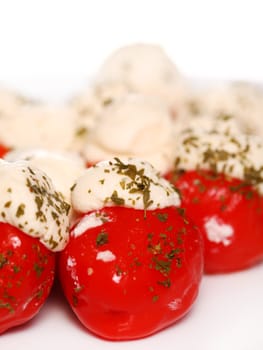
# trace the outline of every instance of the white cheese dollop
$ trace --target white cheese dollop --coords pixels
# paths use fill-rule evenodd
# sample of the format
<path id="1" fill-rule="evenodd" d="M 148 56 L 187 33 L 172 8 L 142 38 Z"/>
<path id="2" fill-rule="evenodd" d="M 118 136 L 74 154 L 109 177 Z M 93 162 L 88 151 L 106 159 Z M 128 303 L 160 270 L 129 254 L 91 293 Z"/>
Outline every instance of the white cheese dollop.
<path id="1" fill-rule="evenodd" d="M 104 82 L 101 84 L 95 81 L 94 83 L 77 95 L 70 101 L 70 105 L 72 109 L 76 111 L 77 118 L 76 122 L 74 142 L 71 149 L 82 151 L 83 148 L 88 139 L 93 132 L 93 129 L 96 125 L 101 114 L 106 109 L 110 106 L 113 101 L 122 97 L 131 92 L 129 88 L 120 82 Z"/>
<path id="2" fill-rule="evenodd" d="M 175 150 L 176 155 L 175 160 L 176 169 L 185 170 L 196 170 L 201 169 L 214 171 L 218 173 L 223 173 L 231 177 L 247 181 L 252 185 L 263 195 L 263 144 L 262 139 L 257 136 L 231 133 L 203 132 L 196 128 L 179 133 L 176 137 Z"/>
<path id="3" fill-rule="evenodd" d="M 97 75 L 97 80 L 102 82 L 113 81 L 122 82 L 135 92 L 145 95 L 158 97 L 170 105 L 180 101 L 186 93 L 186 81 L 181 75 L 175 65 L 162 48 L 157 45 L 139 43 L 121 47 L 111 54 L 102 65 Z"/>
<path id="4" fill-rule="evenodd" d="M 263 87 L 247 82 L 239 82 L 237 81 L 232 83 L 218 83 L 211 86 L 202 88 L 197 90 L 192 102 L 196 113 L 200 115 L 208 115 L 212 117 L 219 115 L 226 115 L 234 117 L 242 126 L 245 133 L 258 135 L 262 137 L 263 135 Z"/>
<path id="5" fill-rule="evenodd" d="M 40 104 L 24 104 L 8 115 L 3 115 L 0 119 L 0 142 L 6 146 L 13 148 L 33 147 L 38 148 L 45 148 L 51 150 L 62 151 L 71 149 L 75 135 L 76 114 L 67 107 L 62 107 L 48 106 Z"/>
<path id="6" fill-rule="evenodd" d="M 139 95 L 128 95 L 120 99 L 115 101 L 105 110 L 98 122 L 86 144 L 83 155 L 87 161 L 93 163 L 111 158 L 115 156 L 126 157 L 134 157 L 144 159 L 154 165 L 160 172 L 164 173 L 171 169 L 173 157 L 173 144 L 174 140 L 173 133 L 173 124 L 171 116 L 166 106 L 158 100 Z"/>
<path id="7" fill-rule="evenodd" d="M 55 191 L 54 187 L 49 177 L 39 169 L 29 166 L 27 162 L 17 162 L 11 163 L 1 160 L 0 165 L 0 221 L 11 224 L 30 236 L 38 238 L 47 248 L 53 251 L 59 251 L 63 249 L 68 242 L 69 230 L 69 206 L 63 199 L 62 195 Z"/>
<path id="8" fill-rule="evenodd" d="M 86 213 L 93 210 L 97 210 L 107 206 L 120 205 L 131 208 L 153 210 L 157 208 L 161 208 L 180 205 L 180 199 L 178 193 L 172 185 L 158 174 L 151 164 L 137 159 L 112 159 L 114 160 L 101 162 L 94 166 L 86 170 L 85 174 L 78 179 L 72 191 L 72 205 L 75 210 L 79 212 Z"/>
<path id="9" fill-rule="evenodd" d="M 117 99 L 121 98 L 127 94 L 134 92 L 127 86 L 121 82 L 115 81 L 108 81 L 101 83 L 95 82 L 83 91 L 77 95 L 70 101 L 70 105 L 77 111 L 78 115 L 78 120 L 79 124 L 88 129 L 88 130 L 92 128 L 96 122 L 97 116 L 114 101 Z"/>
<path id="10" fill-rule="evenodd" d="M 13 162 L 14 161 L 23 160 L 27 161 L 29 166 L 33 166 L 38 168 L 45 172 L 51 179 L 57 191 L 63 194 L 65 200 L 70 203 L 71 192 L 70 191 L 71 186 L 73 185 L 75 181 L 84 171 L 86 167 L 83 159 L 78 155 L 74 153 L 64 152 L 53 152 L 43 149 L 18 149 L 7 153 L 4 158 L 5 160 Z"/>

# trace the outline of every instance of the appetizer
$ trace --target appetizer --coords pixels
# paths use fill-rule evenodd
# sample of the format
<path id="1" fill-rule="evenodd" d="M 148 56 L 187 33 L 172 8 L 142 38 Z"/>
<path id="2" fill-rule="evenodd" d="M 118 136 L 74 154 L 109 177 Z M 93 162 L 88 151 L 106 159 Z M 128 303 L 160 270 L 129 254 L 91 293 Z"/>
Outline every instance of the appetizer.
<path id="1" fill-rule="evenodd" d="M 182 196 L 182 206 L 186 208 L 188 214 L 194 221 L 200 229 L 204 238 L 205 269 L 206 273 L 214 273 L 229 272 L 246 268 L 255 264 L 263 259 L 263 201 L 262 197 L 263 189 L 263 161 L 262 157 L 263 147 L 261 139 L 255 136 L 247 136 L 229 131 L 220 133 L 214 131 L 202 132 L 197 128 L 186 130 L 177 135 L 175 164 L 174 172 L 166 175 L 180 191 Z"/>
<path id="2" fill-rule="evenodd" d="M 55 264 L 55 252 L 64 248 L 68 241 L 69 221 L 69 206 L 60 194 L 56 192 L 52 183 L 45 173 L 23 162 L 11 163 L 0 161 L 0 175 L 1 179 L 0 188 L 1 195 L 0 200 L 0 233 L 1 237 L 0 244 L 0 334 L 15 326 L 23 324 L 35 316 L 43 305 L 53 285 Z"/>
<path id="3" fill-rule="evenodd" d="M 103 338 L 114 340 L 136 339 L 148 336 L 174 323 L 188 312 L 197 296 L 203 269 L 203 254 L 201 237 L 197 228 L 187 217 L 180 205 L 180 198 L 176 189 L 167 181 L 159 176 L 155 169 L 148 163 L 135 159 L 122 159 L 116 158 L 110 161 L 102 162 L 86 170 L 85 174 L 78 179 L 72 189 L 72 205 L 78 216 L 71 230 L 69 244 L 59 255 L 59 275 L 65 295 L 72 309 L 82 324 L 90 331 Z"/>

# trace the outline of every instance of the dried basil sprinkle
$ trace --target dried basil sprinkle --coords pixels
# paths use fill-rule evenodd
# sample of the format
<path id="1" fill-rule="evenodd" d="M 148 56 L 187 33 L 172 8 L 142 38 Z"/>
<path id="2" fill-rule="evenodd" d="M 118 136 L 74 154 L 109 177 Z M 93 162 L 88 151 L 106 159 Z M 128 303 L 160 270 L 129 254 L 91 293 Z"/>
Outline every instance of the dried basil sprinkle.
<path id="1" fill-rule="evenodd" d="M 106 232 L 101 232 L 101 234 L 100 232 L 96 238 L 96 244 L 97 246 L 101 246 L 109 242 L 108 235 L 108 233 Z"/>
<path id="2" fill-rule="evenodd" d="M 152 179 L 145 175 L 145 168 L 138 168 L 135 164 L 131 163 L 125 163 L 115 156 L 114 160 L 109 162 L 113 172 L 114 170 L 118 175 L 122 175 L 125 177 L 125 181 L 124 178 L 119 182 L 121 189 L 126 191 L 131 194 L 138 194 L 137 199 L 128 198 L 134 206 L 136 202 L 142 195 L 143 206 L 146 216 L 146 210 L 154 203 L 151 197 L 151 185 L 160 185 L 152 180 Z M 120 198 L 116 190 L 112 194 L 110 198 L 113 203 L 117 205 L 126 205 L 124 198 Z M 169 197 L 171 192 L 177 192 L 177 190 L 170 185 L 172 188 L 166 190 L 166 196 Z M 106 169 L 105 168 L 104 173 Z"/>
<path id="3" fill-rule="evenodd" d="M 152 298 L 152 302 L 154 303 L 158 301 L 159 299 L 159 295 L 154 295 Z"/>
<path id="4" fill-rule="evenodd" d="M 160 222 L 166 222 L 168 218 L 168 214 L 164 213 L 159 213 L 158 212 L 157 217 Z"/>
<path id="5" fill-rule="evenodd" d="M 110 198 L 113 203 L 117 205 L 123 205 L 125 204 L 125 200 L 122 198 L 118 197 L 118 195 L 117 191 L 114 191 L 111 196 Z"/>
<path id="6" fill-rule="evenodd" d="M 8 259 L 1 253 L 0 254 L 0 269 L 2 269 L 4 265 L 6 265 L 8 263 Z"/>
<path id="7" fill-rule="evenodd" d="M 37 277 L 40 277 L 42 274 L 44 270 L 44 267 L 39 265 L 38 263 L 34 263 L 34 267 L 33 265 L 34 270 L 36 273 Z"/>
<path id="8" fill-rule="evenodd" d="M 171 284 L 171 280 L 170 279 L 166 279 L 166 280 L 156 282 L 159 283 L 157 284 L 164 286 L 166 288 L 170 288 Z"/>
<path id="9" fill-rule="evenodd" d="M 71 193 L 73 191 L 76 186 L 76 183 L 72 185 L 70 189 Z"/>
<path id="10" fill-rule="evenodd" d="M 16 212 L 16 217 L 20 218 L 19 217 L 24 215 L 25 211 L 25 203 L 24 205 L 23 203 L 19 205 Z"/>
<path id="11" fill-rule="evenodd" d="M 78 137 L 82 137 L 87 135 L 88 131 L 86 127 L 80 127 L 75 131 L 75 135 Z"/>

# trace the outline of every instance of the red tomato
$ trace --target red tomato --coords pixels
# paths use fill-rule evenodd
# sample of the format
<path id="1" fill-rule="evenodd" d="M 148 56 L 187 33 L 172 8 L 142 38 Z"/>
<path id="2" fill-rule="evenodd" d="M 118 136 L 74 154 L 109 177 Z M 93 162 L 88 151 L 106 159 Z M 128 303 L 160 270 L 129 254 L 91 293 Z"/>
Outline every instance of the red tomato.
<path id="1" fill-rule="evenodd" d="M 6 153 L 9 152 L 10 149 L 1 144 L 0 145 L 0 158 L 3 158 Z"/>
<path id="2" fill-rule="evenodd" d="M 97 163 L 95 162 L 91 162 L 87 161 L 86 164 L 86 168 L 89 168 L 95 165 Z"/>
<path id="3" fill-rule="evenodd" d="M 262 260 L 263 258 L 263 221 L 262 198 L 255 189 L 238 179 L 230 178 L 221 174 L 215 175 L 206 171 L 199 172 L 195 171 L 186 171 L 180 175 L 173 181 L 177 188 L 181 191 L 182 197 L 182 206 L 186 208 L 188 214 L 197 225 L 201 231 L 204 241 L 204 248 L 205 272 L 212 273 L 229 272 L 246 268 Z M 172 179 L 171 173 L 168 178 Z"/>
<path id="4" fill-rule="evenodd" d="M 25 234 L 16 228 L 6 223 L 0 223 L 0 233 L 1 237 L 0 248 L 0 334 L 10 328 L 24 323 L 31 319 L 39 310 L 43 304 L 49 293 L 54 279 L 54 270 L 55 262 L 54 254 L 50 251 L 35 238 Z"/>
<path id="5" fill-rule="evenodd" d="M 105 223 L 100 226 L 89 229 L 79 236 L 74 236 L 71 231 L 70 242 L 64 251 L 60 253 L 59 264 L 60 279 L 67 299 L 78 318 L 87 329 L 101 337 L 114 340 L 121 340 L 145 337 L 170 325 L 186 314 L 196 298 L 203 269 L 203 257 L 202 244 L 198 229 L 185 217 L 182 209 L 172 207 L 146 212 L 139 210 L 116 206 L 102 209 L 96 213 L 106 218 Z"/>

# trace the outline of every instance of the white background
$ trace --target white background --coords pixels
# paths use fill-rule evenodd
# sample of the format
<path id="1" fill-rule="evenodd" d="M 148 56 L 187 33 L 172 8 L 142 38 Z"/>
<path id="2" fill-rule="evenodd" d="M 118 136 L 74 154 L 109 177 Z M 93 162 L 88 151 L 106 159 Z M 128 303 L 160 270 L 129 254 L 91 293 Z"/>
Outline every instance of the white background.
<path id="1" fill-rule="evenodd" d="M 263 51 L 262 47 L 263 21 L 262 1 L 223 0 L 219 1 L 189 0 L 172 1 L 160 0 L 107 0 L 81 1 L 53 0 L 35 1 L 21 0 L 0 0 L 0 83 L 15 88 L 37 97 L 52 99 L 63 99 L 76 91 L 84 83 L 85 79 L 91 77 L 107 55 L 120 46 L 136 42 L 148 42 L 162 45 L 184 74 L 195 79 L 245 79 L 263 82 Z M 9 332 L 0 337 L 0 350 L 39 350 L 60 348 L 64 350 L 127 349 L 144 350 L 148 349 L 213 350 L 263 350 L 263 265 L 254 268 L 240 273 L 223 276 L 204 277 L 199 299 L 191 314 L 179 324 L 152 337 L 140 341 L 124 343 L 115 343 L 102 341 L 89 334 L 79 326 L 60 294 L 54 293 L 37 318 L 24 327 Z"/>
<path id="2" fill-rule="evenodd" d="M 107 55 L 120 46 L 136 42 L 147 42 L 160 44 L 164 47 L 183 73 L 195 78 L 242 79 L 263 81 L 263 58 L 262 37 L 263 31 L 262 8 L 262 0 L 223 0 L 219 1 L 207 0 L 182 0 L 178 1 L 160 0 L 47 0 L 0 0 L 0 82 L 17 87 L 36 95 L 56 92 L 63 97 L 79 86 L 82 78 L 92 76 Z M 50 84 L 38 84 L 44 80 Z"/>

